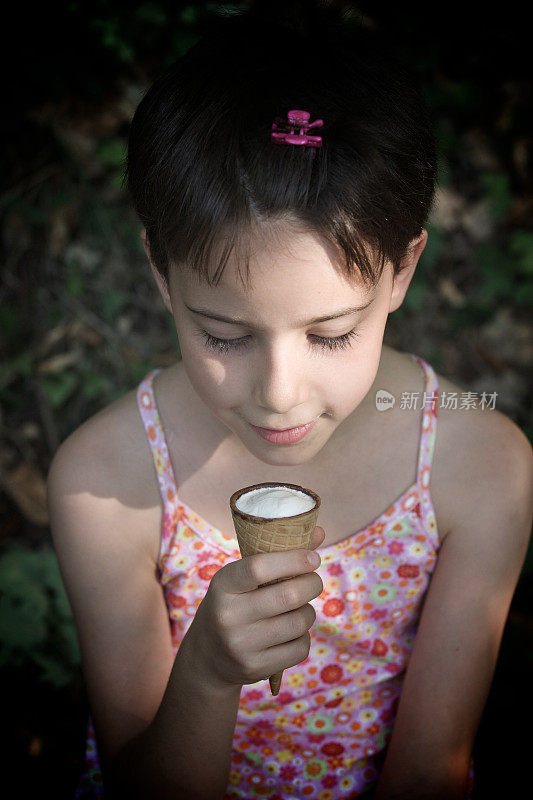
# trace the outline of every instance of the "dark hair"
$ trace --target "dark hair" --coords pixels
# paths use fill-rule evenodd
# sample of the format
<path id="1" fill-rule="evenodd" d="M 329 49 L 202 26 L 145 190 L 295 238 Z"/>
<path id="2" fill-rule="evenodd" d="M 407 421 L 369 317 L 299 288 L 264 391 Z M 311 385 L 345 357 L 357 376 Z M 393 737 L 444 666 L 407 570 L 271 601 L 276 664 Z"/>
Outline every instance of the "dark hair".
<path id="1" fill-rule="evenodd" d="M 318 235 L 344 274 L 375 285 L 379 280 L 386 260 L 392 261 L 396 273 L 412 239 L 419 235 L 428 217 L 435 189 L 436 160 L 434 137 L 422 93 L 411 73 L 390 54 L 390 45 L 374 32 L 306 2 L 286 20 L 256 8 L 210 22 L 203 37 L 153 84 L 139 105 L 131 124 L 126 177 L 138 216 L 145 227 L 153 263 L 167 282 L 170 264 L 185 265 L 210 284 L 217 284 L 234 247 L 239 267 L 245 262 L 248 276 L 251 247 L 257 236 L 269 238 L 288 228 Z M 322 145 L 313 158 L 313 148 L 275 145 L 270 138 L 272 121 L 292 109 L 306 109 L 313 119 L 323 118 Z M 210 264 L 216 264 L 216 272 L 210 277 Z"/>

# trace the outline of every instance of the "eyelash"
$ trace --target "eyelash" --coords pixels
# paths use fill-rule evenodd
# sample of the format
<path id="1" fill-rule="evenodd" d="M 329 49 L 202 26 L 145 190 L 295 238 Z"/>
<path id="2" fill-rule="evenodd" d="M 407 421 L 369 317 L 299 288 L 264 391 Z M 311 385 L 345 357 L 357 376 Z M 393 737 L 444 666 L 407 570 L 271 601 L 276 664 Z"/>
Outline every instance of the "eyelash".
<path id="1" fill-rule="evenodd" d="M 205 331 L 201 331 L 205 340 L 204 344 L 207 349 L 221 353 L 227 353 L 231 350 L 237 350 L 248 346 L 247 337 L 226 340 L 214 337 Z M 315 345 L 320 347 L 324 350 L 346 349 L 352 345 L 350 339 L 357 339 L 360 334 L 354 329 L 347 333 L 337 337 L 327 337 L 313 336 Z"/>

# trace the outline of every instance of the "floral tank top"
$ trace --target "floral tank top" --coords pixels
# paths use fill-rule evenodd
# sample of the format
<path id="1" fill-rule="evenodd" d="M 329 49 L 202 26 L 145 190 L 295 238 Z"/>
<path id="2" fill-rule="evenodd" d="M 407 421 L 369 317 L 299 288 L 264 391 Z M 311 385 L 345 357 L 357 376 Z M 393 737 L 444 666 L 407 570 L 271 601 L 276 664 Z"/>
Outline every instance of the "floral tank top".
<path id="1" fill-rule="evenodd" d="M 321 595 L 311 601 L 317 616 L 310 630 L 311 644 L 308 659 L 284 671 L 280 693 L 272 697 L 268 679 L 242 687 L 233 741 L 230 772 L 224 800 L 263 798 L 276 800 L 349 800 L 371 791 L 376 784 L 392 731 L 404 674 L 414 642 L 421 608 L 435 565 L 440 542 L 430 492 L 430 474 L 437 430 L 438 384 L 434 369 L 422 358 L 409 354 L 423 369 L 425 380 L 416 482 L 366 527 L 341 542 L 317 549 L 323 562 L 317 570 L 325 586 Z M 174 651 L 178 650 L 215 573 L 224 565 L 241 557 L 236 537 L 216 529 L 180 500 L 167 445 L 152 386 L 158 368 L 146 376 L 137 389 L 138 405 L 152 454 L 163 505 L 159 574 L 169 613 Z M 90 722 L 87 749 L 87 769 L 78 788 L 77 799 L 103 796 L 93 729 Z M 470 792 L 473 784 L 473 767 L 471 763 Z"/>

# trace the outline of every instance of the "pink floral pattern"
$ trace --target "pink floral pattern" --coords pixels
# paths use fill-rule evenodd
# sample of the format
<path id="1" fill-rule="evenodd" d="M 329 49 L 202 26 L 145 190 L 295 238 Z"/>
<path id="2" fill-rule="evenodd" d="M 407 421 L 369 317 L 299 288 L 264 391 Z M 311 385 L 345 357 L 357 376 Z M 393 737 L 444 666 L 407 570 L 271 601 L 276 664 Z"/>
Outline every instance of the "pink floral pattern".
<path id="1" fill-rule="evenodd" d="M 439 538 L 429 487 L 437 424 L 438 382 L 432 367 L 420 357 L 410 354 L 425 372 L 426 388 L 416 482 L 370 524 L 344 541 L 318 549 L 323 562 L 318 569 L 325 589 L 313 602 L 317 618 L 311 630 L 311 647 L 308 659 L 284 672 L 280 694 L 272 698 L 268 680 L 242 687 L 232 749 L 231 770 L 224 800 L 267 798 L 274 800 L 339 800 L 357 797 L 375 785 L 392 731 L 404 673 L 413 645 L 422 604 L 435 564 Z M 215 573 L 226 564 L 241 557 L 236 538 L 213 527 L 179 499 L 170 458 L 153 391 L 153 382 L 158 370 L 151 371 L 140 384 L 137 394 L 138 404 L 150 444 L 164 508 L 159 563 L 161 581 L 169 613 L 174 648 L 176 652 Z M 92 725 L 88 733 L 88 780 L 79 787 L 78 799 L 101 793 Z M 82 791 L 91 783 L 92 794 Z"/>

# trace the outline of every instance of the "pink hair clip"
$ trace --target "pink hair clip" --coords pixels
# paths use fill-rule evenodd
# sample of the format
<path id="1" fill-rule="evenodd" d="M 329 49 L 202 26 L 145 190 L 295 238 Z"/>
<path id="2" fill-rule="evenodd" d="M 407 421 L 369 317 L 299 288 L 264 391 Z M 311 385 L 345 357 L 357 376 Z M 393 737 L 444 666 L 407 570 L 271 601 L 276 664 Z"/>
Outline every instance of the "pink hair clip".
<path id="1" fill-rule="evenodd" d="M 309 112 L 302 110 L 290 110 L 287 115 L 287 120 L 277 117 L 272 125 L 271 141 L 280 144 L 289 144 L 317 148 L 322 147 L 322 137 L 318 136 L 308 135 L 307 131 L 312 128 L 319 128 L 323 126 L 323 120 L 319 119 L 309 124 L 310 115 Z M 299 132 L 295 132 L 295 128 L 299 128 Z"/>

